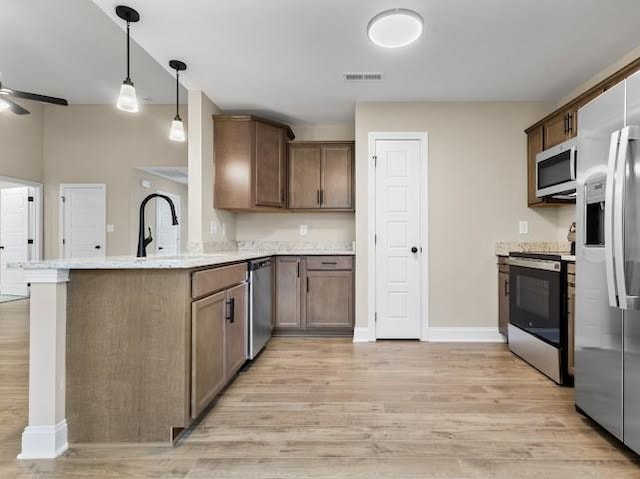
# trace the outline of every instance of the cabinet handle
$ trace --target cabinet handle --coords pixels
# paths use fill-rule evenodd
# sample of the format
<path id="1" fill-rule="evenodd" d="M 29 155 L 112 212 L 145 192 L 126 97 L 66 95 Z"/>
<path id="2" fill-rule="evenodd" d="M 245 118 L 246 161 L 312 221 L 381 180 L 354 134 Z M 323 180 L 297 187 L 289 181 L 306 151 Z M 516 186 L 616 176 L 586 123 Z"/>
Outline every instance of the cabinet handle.
<path id="1" fill-rule="evenodd" d="M 230 322 L 230 323 L 234 323 L 235 321 L 235 298 L 232 298 L 226 302 L 227 309 L 227 313 L 226 320 Z"/>
<path id="2" fill-rule="evenodd" d="M 337 262 L 328 262 L 322 261 L 321 264 L 324 265 L 337 265 Z"/>
<path id="3" fill-rule="evenodd" d="M 573 131 L 573 114 L 568 114 L 568 118 L 567 122 L 568 128 L 568 133 L 572 133 Z"/>
<path id="4" fill-rule="evenodd" d="M 300 262 L 298 262 L 297 265 L 297 276 L 299 279 L 300 275 Z"/>
<path id="5" fill-rule="evenodd" d="M 309 277 L 307 277 L 306 280 L 306 289 L 307 293 L 308 293 L 310 289 L 309 288 Z"/>
<path id="6" fill-rule="evenodd" d="M 318 188 L 317 193 L 317 203 L 319 206 L 321 202 L 320 195 L 320 191 Z"/>
<path id="7" fill-rule="evenodd" d="M 568 114 L 565 114 L 564 118 L 563 119 L 563 132 L 566 134 L 568 131 L 567 120 Z"/>
<path id="8" fill-rule="evenodd" d="M 283 187 L 281 190 L 281 202 L 283 202 L 284 204 L 285 198 L 285 192 Z"/>
<path id="9" fill-rule="evenodd" d="M 320 191 L 320 204 L 321 206 L 324 202 L 324 191 L 322 188 Z"/>
<path id="10" fill-rule="evenodd" d="M 508 297 L 509 295 L 509 288 L 510 284 L 509 281 L 505 281 L 504 293 L 505 297 Z"/>

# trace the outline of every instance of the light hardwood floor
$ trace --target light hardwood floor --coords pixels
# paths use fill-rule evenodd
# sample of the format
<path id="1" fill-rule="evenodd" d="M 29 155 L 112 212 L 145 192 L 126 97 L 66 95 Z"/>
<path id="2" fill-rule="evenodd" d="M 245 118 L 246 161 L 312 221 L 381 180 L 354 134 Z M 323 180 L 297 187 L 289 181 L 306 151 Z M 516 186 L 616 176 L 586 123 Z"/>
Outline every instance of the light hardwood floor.
<path id="1" fill-rule="evenodd" d="M 429 344 L 413 342 L 380 342 L 376 344 L 354 344 L 344 339 L 274 339 L 253 367 L 242 373 L 197 427 L 174 448 L 129 446 L 73 448 L 56 461 L 16 461 L 21 431 L 27 416 L 27 300 L 0 305 L 0 478 L 241 478 L 510 478 L 640 478 L 640 468 L 635 458 L 574 411 L 572 389 L 560 388 L 510 354 L 504 345 L 452 344 Z"/>

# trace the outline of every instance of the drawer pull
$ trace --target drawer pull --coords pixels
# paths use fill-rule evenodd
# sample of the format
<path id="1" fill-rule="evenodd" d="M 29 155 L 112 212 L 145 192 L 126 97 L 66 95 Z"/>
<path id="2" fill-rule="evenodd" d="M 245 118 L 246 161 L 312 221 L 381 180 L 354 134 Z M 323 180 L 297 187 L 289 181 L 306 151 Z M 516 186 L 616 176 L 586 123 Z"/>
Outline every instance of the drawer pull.
<path id="1" fill-rule="evenodd" d="M 322 261 L 321 264 L 324 265 L 337 265 L 337 262 L 328 262 Z"/>

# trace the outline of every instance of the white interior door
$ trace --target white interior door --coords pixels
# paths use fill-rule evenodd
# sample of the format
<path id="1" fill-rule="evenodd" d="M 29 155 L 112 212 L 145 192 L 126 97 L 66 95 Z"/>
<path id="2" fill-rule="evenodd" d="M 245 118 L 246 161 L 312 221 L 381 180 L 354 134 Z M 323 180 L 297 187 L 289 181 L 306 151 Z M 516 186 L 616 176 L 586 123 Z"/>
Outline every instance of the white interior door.
<path id="1" fill-rule="evenodd" d="M 29 187 L 24 187 L 1 189 L 0 191 L 0 294 L 28 296 L 28 289 L 24 271 L 20 269 L 7 268 L 8 263 L 28 261 L 30 248 L 29 241 L 30 220 Z"/>
<path id="2" fill-rule="evenodd" d="M 166 192 L 158 191 L 158 193 L 168 196 L 173 202 L 176 210 L 176 214 L 178 218 L 179 225 L 173 225 L 171 212 L 169 204 L 165 200 L 160 198 L 156 198 L 156 253 L 160 255 L 176 255 L 180 253 L 180 241 L 181 207 L 180 196 Z"/>
<path id="3" fill-rule="evenodd" d="M 376 167 L 376 303 L 376 337 L 390 339 L 419 339 L 421 330 L 421 216 L 421 165 L 420 158 L 421 144 L 419 140 L 376 140 L 375 145 Z"/>
<path id="4" fill-rule="evenodd" d="M 62 227 L 61 231 L 62 257 L 67 259 L 78 258 L 98 258 L 106 256 L 106 185 L 61 185 L 61 194 Z"/>

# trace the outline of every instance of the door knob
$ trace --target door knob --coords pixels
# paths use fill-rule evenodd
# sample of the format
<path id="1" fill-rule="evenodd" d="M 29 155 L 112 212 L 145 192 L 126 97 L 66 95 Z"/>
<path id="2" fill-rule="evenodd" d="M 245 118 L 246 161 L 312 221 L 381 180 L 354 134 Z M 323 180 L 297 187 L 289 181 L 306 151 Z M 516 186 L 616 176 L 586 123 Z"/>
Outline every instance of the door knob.
<path id="1" fill-rule="evenodd" d="M 415 246 L 414 245 L 411 249 L 412 254 L 413 253 L 417 253 L 418 252 L 418 248 Z"/>
<path id="2" fill-rule="evenodd" d="M 93 248 L 97 249 L 101 249 L 101 246 L 99 245 L 97 245 Z"/>

